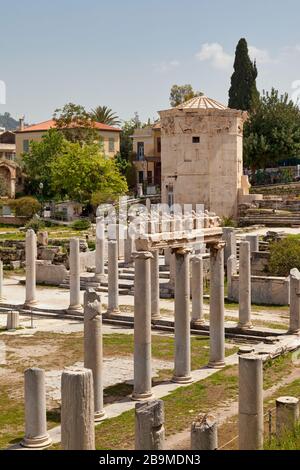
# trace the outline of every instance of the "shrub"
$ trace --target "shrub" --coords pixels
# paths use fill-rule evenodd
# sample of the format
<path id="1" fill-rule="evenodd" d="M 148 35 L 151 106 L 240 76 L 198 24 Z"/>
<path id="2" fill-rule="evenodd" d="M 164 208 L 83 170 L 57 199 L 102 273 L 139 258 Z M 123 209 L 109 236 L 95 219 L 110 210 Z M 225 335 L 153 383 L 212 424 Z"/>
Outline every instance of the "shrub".
<path id="1" fill-rule="evenodd" d="M 45 224 L 43 220 L 42 220 L 37 217 L 34 217 L 26 224 L 25 229 L 27 230 L 31 229 L 35 231 L 36 234 L 39 231 L 44 229 L 45 228 Z"/>
<path id="2" fill-rule="evenodd" d="M 21 198 L 9 201 L 9 206 L 15 210 L 15 215 L 18 216 L 30 217 L 31 218 L 40 211 L 41 207 L 41 205 L 37 199 L 32 197 L 23 197 Z"/>
<path id="3" fill-rule="evenodd" d="M 90 228 L 91 226 L 91 222 L 87 219 L 81 219 L 74 221 L 71 226 L 74 230 L 78 230 L 78 231 L 82 230 L 86 230 Z"/>
<path id="4" fill-rule="evenodd" d="M 290 270 L 294 268 L 300 269 L 300 240 L 298 239 L 288 237 L 276 242 L 275 242 L 270 245 L 270 255 L 269 270 L 271 275 L 278 276 L 287 276 L 290 274 Z"/>

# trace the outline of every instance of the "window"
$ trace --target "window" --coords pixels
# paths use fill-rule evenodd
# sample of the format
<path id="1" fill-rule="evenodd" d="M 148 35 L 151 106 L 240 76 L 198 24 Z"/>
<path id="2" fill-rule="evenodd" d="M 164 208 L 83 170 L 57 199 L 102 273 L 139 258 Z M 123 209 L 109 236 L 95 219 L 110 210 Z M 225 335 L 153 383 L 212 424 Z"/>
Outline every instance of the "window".
<path id="1" fill-rule="evenodd" d="M 111 153 L 115 152 L 115 142 L 114 138 L 109 138 L 109 152 Z"/>
<path id="2" fill-rule="evenodd" d="M 157 153 L 161 153 L 161 139 L 159 136 L 157 139 Z"/>
<path id="3" fill-rule="evenodd" d="M 149 185 L 152 185 L 153 184 L 152 171 L 147 171 L 147 181 Z"/>
<path id="4" fill-rule="evenodd" d="M 200 137 L 198 136 L 193 136 L 192 138 L 192 142 L 196 144 L 200 143 Z"/>
<path id="5" fill-rule="evenodd" d="M 15 153 L 13 152 L 6 152 L 5 158 L 8 160 L 15 160 Z"/>
<path id="6" fill-rule="evenodd" d="M 139 171 L 139 182 L 140 184 L 143 183 L 144 179 L 143 171 Z"/>
<path id="7" fill-rule="evenodd" d="M 28 153 L 29 151 L 29 141 L 30 140 L 26 139 L 24 140 L 23 141 L 23 152 Z"/>
<path id="8" fill-rule="evenodd" d="M 137 159 L 140 160 L 144 160 L 144 142 L 138 142 L 137 145 Z"/>

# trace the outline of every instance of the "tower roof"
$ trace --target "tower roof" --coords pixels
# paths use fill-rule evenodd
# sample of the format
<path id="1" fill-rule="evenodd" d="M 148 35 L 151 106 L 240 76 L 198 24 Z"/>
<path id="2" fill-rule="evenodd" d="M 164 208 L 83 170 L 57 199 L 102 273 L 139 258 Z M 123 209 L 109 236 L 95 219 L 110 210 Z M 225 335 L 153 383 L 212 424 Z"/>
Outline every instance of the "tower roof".
<path id="1" fill-rule="evenodd" d="M 203 96 L 198 96 L 191 99 L 177 106 L 177 109 L 212 109 L 223 110 L 228 109 L 227 107 L 215 100 L 207 97 L 208 96 L 201 95 Z"/>

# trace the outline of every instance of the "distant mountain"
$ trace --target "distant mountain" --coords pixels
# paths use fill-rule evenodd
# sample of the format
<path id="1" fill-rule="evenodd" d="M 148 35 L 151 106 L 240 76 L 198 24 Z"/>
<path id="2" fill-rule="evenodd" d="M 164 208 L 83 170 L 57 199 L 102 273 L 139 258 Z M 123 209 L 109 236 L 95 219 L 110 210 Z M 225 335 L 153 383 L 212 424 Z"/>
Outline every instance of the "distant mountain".
<path id="1" fill-rule="evenodd" d="M 5 114 L 0 115 L 0 127 L 4 127 L 7 130 L 15 130 L 18 128 L 19 124 L 18 120 L 16 120 L 7 112 L 3 113 Z"/>

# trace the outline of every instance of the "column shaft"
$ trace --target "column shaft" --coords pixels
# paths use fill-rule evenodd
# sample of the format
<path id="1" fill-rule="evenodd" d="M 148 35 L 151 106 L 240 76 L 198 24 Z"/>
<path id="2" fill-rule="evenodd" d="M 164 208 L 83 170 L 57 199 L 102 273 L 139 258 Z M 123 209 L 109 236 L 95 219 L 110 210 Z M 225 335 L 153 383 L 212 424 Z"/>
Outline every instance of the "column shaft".
<path id="1" fill-rule="evenodd" d="M 239 328 L 247 329 L 252 327 L 251 320 L 251 268 L 250 247 L 250 243 L 247 241 L 243 241 L 240 243 L 239 260 L 239 325 L 238 323 Z"/>
<path id="2" fill-rule="evenodd" d="M 153 258 L 151 258 L 151 316 L 152 320 L 156 320 L 160 318 L 160 294 L 159 271 L 159 252 L 160 251 L 156 250 L 152 252 Z"/>
<path id="3" fill-rule="evenodd" d="M 118 260 L 118 244 L 116 240 L 109 240 L 108 243 L 108 307 L 107 314 L 116 314 L 120 313 L 119 306 L 119 283 Z"/>
<path id="4" fill-rule="evenodd" d="M 69 257 L 70 271 L 70 305 L 68 311 L 70 313 L 74 312 L 82 313 L 83 310 L 81 305 L 80 292 L 80 245 L 79 238 L 72 238 L 70 241 L 70 253 Z"/>
<path id="5" fill-rule="evenodd" d="M 192 325 L 203 325 L 205 322 L 204 318 L 203 301 L 203 260 L 201 256 L 194 256 L 192 259 Z"/>
<path id="6" fill-rule="evenodd" d="M 105 230 L 104 221 L 102 217 L 98 217 L 96 225 L 96 241 L 95 264 L 95 280 L 99 282 L 103 282 L 106 278 L 105 273 Z"/>
<path id="7" fill-rule="evenodd" d="M 36 269 L 37 247 L 36 233 L 31 229 L 26 232 L 26 243 L 25 241 L 26 249 L 26 296 L 25 305 L 28 306 L 34 305 L 36 302 Z"/>
<path id="8" fill-rule="evenodd" d="M 289 333 L 294 334 L 298 334 L 300 331 L 300 272 L 296 268 L 291 270 L 290 275 L 290 320 Z"/>

